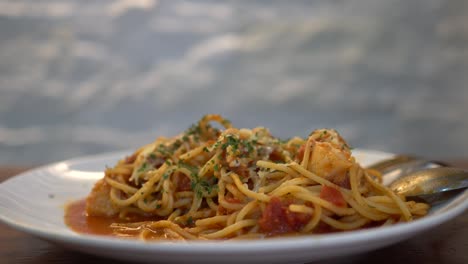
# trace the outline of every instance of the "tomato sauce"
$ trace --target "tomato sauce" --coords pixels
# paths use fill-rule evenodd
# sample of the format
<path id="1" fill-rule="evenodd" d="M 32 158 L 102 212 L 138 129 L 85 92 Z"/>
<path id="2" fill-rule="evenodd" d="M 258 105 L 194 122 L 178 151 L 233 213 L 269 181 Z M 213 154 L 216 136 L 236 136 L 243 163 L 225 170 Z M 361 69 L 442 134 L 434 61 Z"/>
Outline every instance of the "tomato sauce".
<path id="1" fill-rule="evenodd" d="M 83 199 L 72 203 L 67 206 L 65 212 L 65 223 L 73 230 L 79 233 L 95 234 L 104 235 L 112 235 L 112 230 L 110 226 L 116 219 L 112 218 L 102 217 L 97 217 L 87 216 L 86 211 L 86 200 Z"/>
<path id="2" fill-rule="evenodd" d="M 157 221 L 154 217 L 132 216 L 127 219 L 122 219 L 118 217 L 109 217 L 89 216 L 86 212 L 86 200 L 82 199 L 71 203 L 66 206 L 64 218 L 66 225 L 74 231 L 78 233 L 109 236 L 115 236 L 125 238 L 137 238 L 141 230 L 140 228 L 129 228 L 125 230 L 117 231 L 111 227 L 112 224 L 127 223 L 132 223 L 146 221 Z M 311 220 L 311 214 L 298 213 L 292 212 L 288 209 L 290 202 L 281 200 L 277 197 L 273 197 L 266 207 L 259 219 L 260 230 L 268 237 L 283 235 L 293 236 L 301 234 L 297 233 Z M 173 239 L 164 234 L 164 230 L 152 230 L 151 239 Z M 314 233 L 326 233 L 333 232 L 330 227 L 321 223 L 314 231 Z M 232 197 L 230 202 L 233 202 L 237 199 Z M 227 209 L 220 208 L 222 211 Z"/>
<path id="3" fill-rule="evenodd" d="M 139 234 L 138 230 L 126 230 L 129 232 L 116 232 L 112 227 L 111 229 L 111 224 L 120 223 L 127 223 L 145 221 L 152 220 L 147 217 L 137 216 L 132 216 L 127 219 L 122 219 L 118 217 L 109 217 L 89 216 L 86 212 L 86 200 L 82 199 L 71 203 L 66 206 L 64 218 L 65 224 L 74 231 L 78 233 L 83 233 L 87 234 L 100 235 L 114 236 L 125 237 L 135 237 Z"/>

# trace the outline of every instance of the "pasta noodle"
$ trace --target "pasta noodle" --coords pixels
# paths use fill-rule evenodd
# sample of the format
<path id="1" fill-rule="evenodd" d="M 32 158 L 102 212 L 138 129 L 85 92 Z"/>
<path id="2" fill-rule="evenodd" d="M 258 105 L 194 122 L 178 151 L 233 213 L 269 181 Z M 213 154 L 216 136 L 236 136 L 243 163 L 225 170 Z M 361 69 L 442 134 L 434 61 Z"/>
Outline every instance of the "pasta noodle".
<path id="1" fill-rule="evenodd" d="M 172 138 L 159 138 L 118 162 L 115 167 L 106 169 L 104 178 L 97 183 L 87 199 L 86 209 L 89 216 L 116 217 L 124 220 L 139 214 L 144 220 L 139 222 L 121 221 L 111 224 L 114 234 L 124 234 L 130 230 L 136 231 L 140 239 L 220 239 L 259 238 L 282 235 L 310 234 L 343 231 L 375 226 L 382 226 L 410 220 L 427 214 L 429 205 L 407 201 L 382 185 L 380 172 L 363 169 L 355 160 L 348 145 L 335 130 L 327 129 L 314 130 L 306 139 L 295 137 L 285 141 L 272 136 L 266 128 L 240 129 L 232 127 L 230 122 L 218 115 L 207 115 L 183 133 Z"/>

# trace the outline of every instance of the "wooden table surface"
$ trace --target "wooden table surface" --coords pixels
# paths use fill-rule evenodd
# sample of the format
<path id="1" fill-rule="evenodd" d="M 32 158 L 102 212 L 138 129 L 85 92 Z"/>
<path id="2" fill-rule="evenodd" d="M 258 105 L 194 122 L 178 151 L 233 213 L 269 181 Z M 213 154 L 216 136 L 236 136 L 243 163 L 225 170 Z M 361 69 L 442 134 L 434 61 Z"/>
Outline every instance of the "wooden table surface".
<path id="1" fill-rule="evenodd" d="M 381 249 L 366 253 L 332 259 L 325 262 L 327 263 L 368 263 L 377 264 L 390 263 L 394 264 L 405 263 L 455 263 L 464 264 L 468 263 L 468 210 L 461 215 L 454 219 L 418 236 L 397 244 Z M 94 256 L 72 251 L 44 241 L 22 232 L 16 230 L 0 222 L 0 263 L 29 263 L 33 264 L 46 263 L 100 263 L 109 261 L 109 260 Z M 22 167 L 5 167 L 0 166 L 0 182 L 23 171 L 28 168 Z M 451 163 L 460 167 L 468 168 L 468 161 L 460 161 Z"/>

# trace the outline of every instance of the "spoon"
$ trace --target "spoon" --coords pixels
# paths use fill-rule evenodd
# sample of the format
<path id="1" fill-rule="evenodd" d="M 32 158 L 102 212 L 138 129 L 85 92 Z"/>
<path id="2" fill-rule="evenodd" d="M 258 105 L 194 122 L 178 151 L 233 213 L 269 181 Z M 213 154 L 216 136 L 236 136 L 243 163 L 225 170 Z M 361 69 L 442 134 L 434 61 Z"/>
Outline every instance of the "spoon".
<path id="1" fill-rule="evenodd" d="M 434 161 L 418 158 L 414 156 L 402 155 L 398 155 L 391 158 L 375 163 L 368 167 L 369 169 L 373 169 L 378 171 L 385 175 L 385 184 L 389 185 L 388 184 L 401 177 L 420 170 L 430 168 L 434 168 L 444 166 L 449 166 L 446 164 L 438 161 Z"/>
<path id="2" fill-rule="evenodd" d="M 468 172 L 459 168 L 447 167 L 443 163 L 421 159 L 409 156 L 396 156 L 396 157 L 377 163 L 369 167 L 379 171 L 383 174 L 384 184 L 398 194 L 404 195 L 407 200 L 411 200 L 429 203 L 436 204 L 451 198 L 468 187 Z"/>
<path id="3" fill-rule="evenodd" d="M 449 167 L 440 167 L 434 168 L 424 169 L 407 175 L 396 180 L 389 185 L 389 188 L 398 194 L 401 194 L 405 196 L 407 200 L 422 201 L 427 203 L 436 204 L 451 198 L 468 187 L 468 172 L 459 168 Z"/>

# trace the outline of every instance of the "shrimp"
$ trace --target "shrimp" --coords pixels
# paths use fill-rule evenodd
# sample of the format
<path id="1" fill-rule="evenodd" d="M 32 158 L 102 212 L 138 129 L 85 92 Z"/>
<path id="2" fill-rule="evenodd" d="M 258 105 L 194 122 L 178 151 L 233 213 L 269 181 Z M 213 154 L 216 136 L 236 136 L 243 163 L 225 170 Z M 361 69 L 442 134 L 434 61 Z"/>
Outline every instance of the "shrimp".
<path id="1" fill-rule="evenodd" d="M 119 211 L 118 207 L 113 204 L 110 199 L 110 195 L 109 195 L 111 187 L 104 179 L 100 179 L 95 185 L 90 194 L 87 198 L 86 205 L 86 211 L 88 215 L 93 216 L 104 216 L 108 217 L 116 215 Z"/>
<path id="2" fill-rule="evenodd" d="M 349 175 L 349 170 L 353 164 L 352 160 L 350 147 L 336 131 L 331 129 L 320 129 L 312 132 L 309 136 L 308 141 L 310 141 L 310 155 L 309 160 L 306 164 L 308 170 L 344 188 L 350 188 Z"/>

